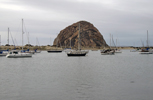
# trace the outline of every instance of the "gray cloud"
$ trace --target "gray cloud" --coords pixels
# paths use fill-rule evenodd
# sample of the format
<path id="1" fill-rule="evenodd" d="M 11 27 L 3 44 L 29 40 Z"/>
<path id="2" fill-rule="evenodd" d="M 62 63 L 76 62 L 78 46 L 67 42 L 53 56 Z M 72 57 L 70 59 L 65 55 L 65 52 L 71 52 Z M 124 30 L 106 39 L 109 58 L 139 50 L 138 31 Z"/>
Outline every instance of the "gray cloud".
<path id="1" fill-rule="evenodd" d="M 59 32 L 66 27 L 76 22 L 81 20 L 85 20 L 92 23 L 101 33 L 104 37 L 108 45 L 110 37 L 109 38 L 110 33 L 113 34 L 114 38 L 119 40 L 121 45 L 129 46 L 134 44 L 140 46 L 142 45 L 140 40 L 146 41 L 146 35 L 148 29 L 149 31 L 149 37 L 150 45 L 152 45 L 153 39 L 153 33 L 152 35 L 153 30 L 152 25 L 153 27 L 153 6 L 152 8 L 153 1 L 151 0 L 115 0 L 104 1 L 98 0 L 42 0 L 2 0 L 0 3 L 0 10 L 1 14 L 0 25 L 0 34 L 2 38 L 2 44 L 6 44 L 7 34 L 7 28 L 10 27 L 13 36 L 16 40 L 21 41 L 21 39 L 18 34 L 22 34 L 17 30 L 21 30 L 21 19 L 24 19 L 27 30 L 30 34 L 30 40 L 32 44 L 36 44 L 35 39 L 38 38 L 40 42 L 40 44 L 45 45 L 50 44 L 50 38 L 54 39 Z M 26 35 L 24 44 L 27 42 Z"/>

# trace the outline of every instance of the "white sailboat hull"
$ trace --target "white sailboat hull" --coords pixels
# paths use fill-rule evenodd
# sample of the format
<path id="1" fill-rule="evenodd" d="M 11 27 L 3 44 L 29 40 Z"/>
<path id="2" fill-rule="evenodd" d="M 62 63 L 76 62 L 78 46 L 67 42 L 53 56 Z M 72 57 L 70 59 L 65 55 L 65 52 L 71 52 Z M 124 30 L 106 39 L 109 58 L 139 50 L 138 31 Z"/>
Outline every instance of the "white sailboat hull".
<path id="1" fill-rule="evenodd" d="M 24 53 L 20 52 L 17 54 L 13 53 L 9 53 L 5 56 L 8 58 L 21 58 L 32 57 L 32 54 L 30 53 Z"/>
<path id="2" fill-rule="evenodd" d="M 73 50 L 75 51 L 71 51 L 67 53 L 67 56 L 86 56 L 87 52 L 85 51 L 80 51 L 82 50 L 77 51 Z"/>

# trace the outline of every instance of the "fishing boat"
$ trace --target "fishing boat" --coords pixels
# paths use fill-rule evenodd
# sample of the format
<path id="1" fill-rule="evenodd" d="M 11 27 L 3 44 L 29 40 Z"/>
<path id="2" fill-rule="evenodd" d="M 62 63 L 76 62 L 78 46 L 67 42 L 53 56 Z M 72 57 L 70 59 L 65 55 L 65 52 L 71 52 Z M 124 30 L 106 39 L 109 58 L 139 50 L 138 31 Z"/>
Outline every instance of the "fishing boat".
<path id="1" fill-rule="evenodd" d="M 78 50 L 74 50 L 69 52 L 67 52 L 67 56 L 87 56 L 85 55 L 89 52 L 87 51 L 83 51 L 81 50 L 81 46 L 80 33 L 80 24 L 79 22 L 79 27 L 78 40 L 79 38 L 78 43 Z"/>
<path id="2" fill-rule="evenodd" d="M 23 29 L 23 18 L 22 21 L 22 51 L 17 50 L 13 50 L 9 52 L 6 56 L 8 58 L 19 58 L 32 57 L 32 54 L 31 53 L 27 53 L 23 52 L 23 32 L 24 34 Z"/>

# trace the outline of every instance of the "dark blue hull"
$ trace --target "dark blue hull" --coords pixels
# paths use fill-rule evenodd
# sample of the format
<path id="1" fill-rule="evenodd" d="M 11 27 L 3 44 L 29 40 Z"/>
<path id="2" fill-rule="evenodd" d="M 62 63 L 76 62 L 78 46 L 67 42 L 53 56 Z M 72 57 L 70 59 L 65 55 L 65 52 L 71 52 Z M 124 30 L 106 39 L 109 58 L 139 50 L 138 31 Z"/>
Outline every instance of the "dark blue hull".
<path id="1" fill-rule="evenodd" d="M 86 53 L 82 54 L 67 54 L 67 56 L 86 56 Z"/>

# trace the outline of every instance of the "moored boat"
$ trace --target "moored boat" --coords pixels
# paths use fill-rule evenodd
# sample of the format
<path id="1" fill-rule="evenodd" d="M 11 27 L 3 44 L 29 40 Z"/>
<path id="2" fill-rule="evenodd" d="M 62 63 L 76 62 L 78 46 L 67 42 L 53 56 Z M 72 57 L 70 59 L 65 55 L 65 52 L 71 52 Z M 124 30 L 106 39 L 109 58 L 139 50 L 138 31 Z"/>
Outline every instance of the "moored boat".
<path id="1" fill-rule="evenodd" d="M 153 54 L 153 50 L 151 49 L 150 48 L 148 42 L 148 29 L 147 32 L 147 44 L 146 48 L 141 49 L 140 54 Z"/>
<path id="2" fill-rule="evenodd" d="M 115 50 L 109 49 L 105 50 L 103 50 L 101 51 L 101 55 L 114 55 L 115 54 Z"/>
<path id="3" fill-rule="evenodd" d="M 7 54 L 7 52 L 0 51 L 0 56 L 6 56 Z"/>
<path id="4" fill-rule="evenodd" d="M 81 43 L 80 36 L 80 24 L 79 22 L 79 26 L 78 39 L 78 50 L 74 50 L 67 53 L 67 56 L 87 56 L 85 55 L 89 52 L 86 51 L 82 51 L 81 49 L 81 46 L 80 41 Z"/>
<path id="5" fill-rule="evenodd" d="M 61 53 L 63 51 L 61 50 L 56 49 L 54 50 L 49 50 L 46 52 L 51 53 Z"/>
<path id="6" fill-rule="evenodd" d="M 151 48 L 145 48 L 147 49 L 142 49 L 140 52 L 140 54 L 153 54 L 153 50 L 149 49 Z"/>
<path id="7" fill-rule="evenodd" d="M 78 51 L 76 50 L 72 51 L 71 51 L 66 54 L 69 56 L 86 56 L 87 52 L 85 50 L 84 52 L 79 50 Z"/>
<path id="8" fill-rule="evenodd" d="M 21 51 L 15 50 L 10 51 L 6 56 L 8 58 L 19 58 L 32 57 L 32 54 L 31 53 L 27 53 L 23 52 L 23 32 L 24 34 L 23 29 L 23 18 L 22 21 L 22 50 Z"/>
<path id="9" fill-rule="evenodd" d="M 17 50 L 13 50 L 9 52 L 6 56 L 8 58 L 19 58 L 32 57 L 32 54 L 30 53 L 25 53 Z"/>

